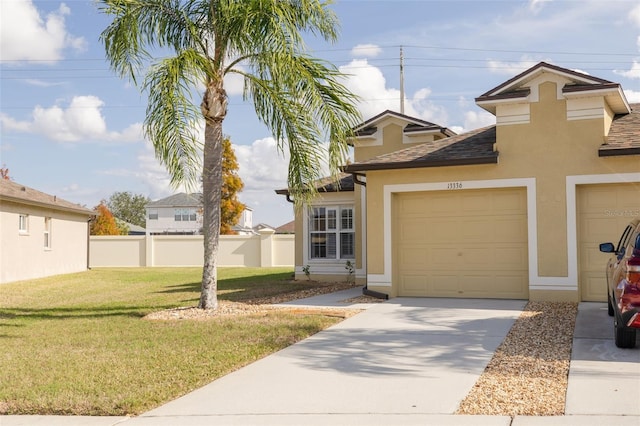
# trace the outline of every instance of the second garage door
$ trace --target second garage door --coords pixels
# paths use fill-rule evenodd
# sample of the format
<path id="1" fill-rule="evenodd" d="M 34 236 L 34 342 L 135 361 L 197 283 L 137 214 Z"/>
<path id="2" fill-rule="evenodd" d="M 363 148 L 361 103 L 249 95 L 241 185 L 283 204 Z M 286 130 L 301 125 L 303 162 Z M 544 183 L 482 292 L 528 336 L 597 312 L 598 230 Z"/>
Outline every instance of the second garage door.
<path id="1" fill-rule="evenodd" d="M 605 272 L 607 260 L 610 255 L 599 252 L 599 244 L 605 242 L 613 242 L 616 246 L 622 232 L 630 221 L 640 215 L 640 184 L 628 183 L 620 184 L 585 185 L 577 187 L 578 230 L 579 270 L 579 283 L 582 301 L 606 301 L 606 281 Z"/>
<path id="2" fill-rule="evenodd" d="M 503 189 L 436 191 L 397 194 L 394 199 L 393 219 L 394 223 L 394 280 L 398 283 L 399 296 L 494 298 L 528 299 L 527 217 L 526 192 L 524 188 Z"/>

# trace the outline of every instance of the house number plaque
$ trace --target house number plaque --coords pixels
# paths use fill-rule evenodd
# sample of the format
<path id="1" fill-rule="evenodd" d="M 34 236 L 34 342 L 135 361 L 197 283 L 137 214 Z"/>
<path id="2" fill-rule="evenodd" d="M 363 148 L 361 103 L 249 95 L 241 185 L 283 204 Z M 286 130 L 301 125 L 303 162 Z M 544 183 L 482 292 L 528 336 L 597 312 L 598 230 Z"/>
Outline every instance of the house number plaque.
<path id="1" fill-rule="evenodd" d="M 451 182 L 447 184 L 447 189 L 462 189 L 462 183 L 460 182 Z"/>

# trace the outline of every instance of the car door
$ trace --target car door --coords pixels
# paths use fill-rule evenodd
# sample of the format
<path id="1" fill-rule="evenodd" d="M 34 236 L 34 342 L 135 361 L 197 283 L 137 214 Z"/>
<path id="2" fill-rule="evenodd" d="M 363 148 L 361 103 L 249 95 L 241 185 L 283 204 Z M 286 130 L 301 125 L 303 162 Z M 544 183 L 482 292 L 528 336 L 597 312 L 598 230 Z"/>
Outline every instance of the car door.
<path id="1" fill-rule="evenodd" d="M 616 255 L 609 260 L 607 275 L 609 284 L 609 292 L 615 296 L 614 298 L 616 303 L 618 302 L 620 295 L 622 289 L 618 286 L 625 277 L 625 272 L 626 262 L 633 252 L 635 242 L 640 231 L 640 226 L 635 226 L 631 224 L 625 228 L 616 249 Z"/>

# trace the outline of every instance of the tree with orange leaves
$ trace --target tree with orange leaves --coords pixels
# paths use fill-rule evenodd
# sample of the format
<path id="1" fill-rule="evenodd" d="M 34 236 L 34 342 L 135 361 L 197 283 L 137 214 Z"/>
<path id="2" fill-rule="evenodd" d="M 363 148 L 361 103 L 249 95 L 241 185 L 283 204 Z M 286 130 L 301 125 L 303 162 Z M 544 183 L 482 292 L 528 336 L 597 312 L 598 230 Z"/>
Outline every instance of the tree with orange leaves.
<path id="1" fill-rule="evenodd" d="M 114 217 L 106 205 L 106 201 L 102 200 L 99 205 L 95 206 L 94 209 L 97 213 L 96 217 L 91 221 L 90 235 L 119 235 L 121 234 Z"/>
<path id="2" fill-rule="evenodd" d="M 238 200 L 237 194 L 243 189 L 244 185 L 240 177 L 237 172 L 239 166 L 229 137 L 225 137 L 223 141 L 223 152 L 222 171 L 223 183 L 221 192 L 220 215 L 221 220 L 220 231 L 221 235 L 230 235 L 235 234 L 232 227 L 237 224 L 246 206 Z"/>

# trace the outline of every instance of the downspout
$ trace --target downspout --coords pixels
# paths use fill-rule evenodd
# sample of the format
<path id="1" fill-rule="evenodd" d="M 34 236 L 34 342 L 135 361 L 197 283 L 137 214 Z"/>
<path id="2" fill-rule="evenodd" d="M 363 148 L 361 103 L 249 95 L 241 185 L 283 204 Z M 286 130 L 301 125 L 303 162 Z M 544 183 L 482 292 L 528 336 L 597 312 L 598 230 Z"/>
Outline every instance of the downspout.
<path id="1" fill-rule="evenodd" d="M 90 217 L 87 222 L 87 245 L 86 264 L 87 270 L 90 270 L 90 229 L 90 225 L 93 218 L 94 217 Z"/>
<path id="2" fill-rule="evenodd" d="M 363 295 L 369 296 L 380 299 L 387 300 L 389 299 L 389 295 L 387 294 L 371 290 L 368 289 L 368 284 L 365 284 L 362 291 Z M 363 174 L 351 173 L 353 178 L 353 182 L 366 188 L 366 181 L 359 180 L 359 177 L 364 176 Z"/>

